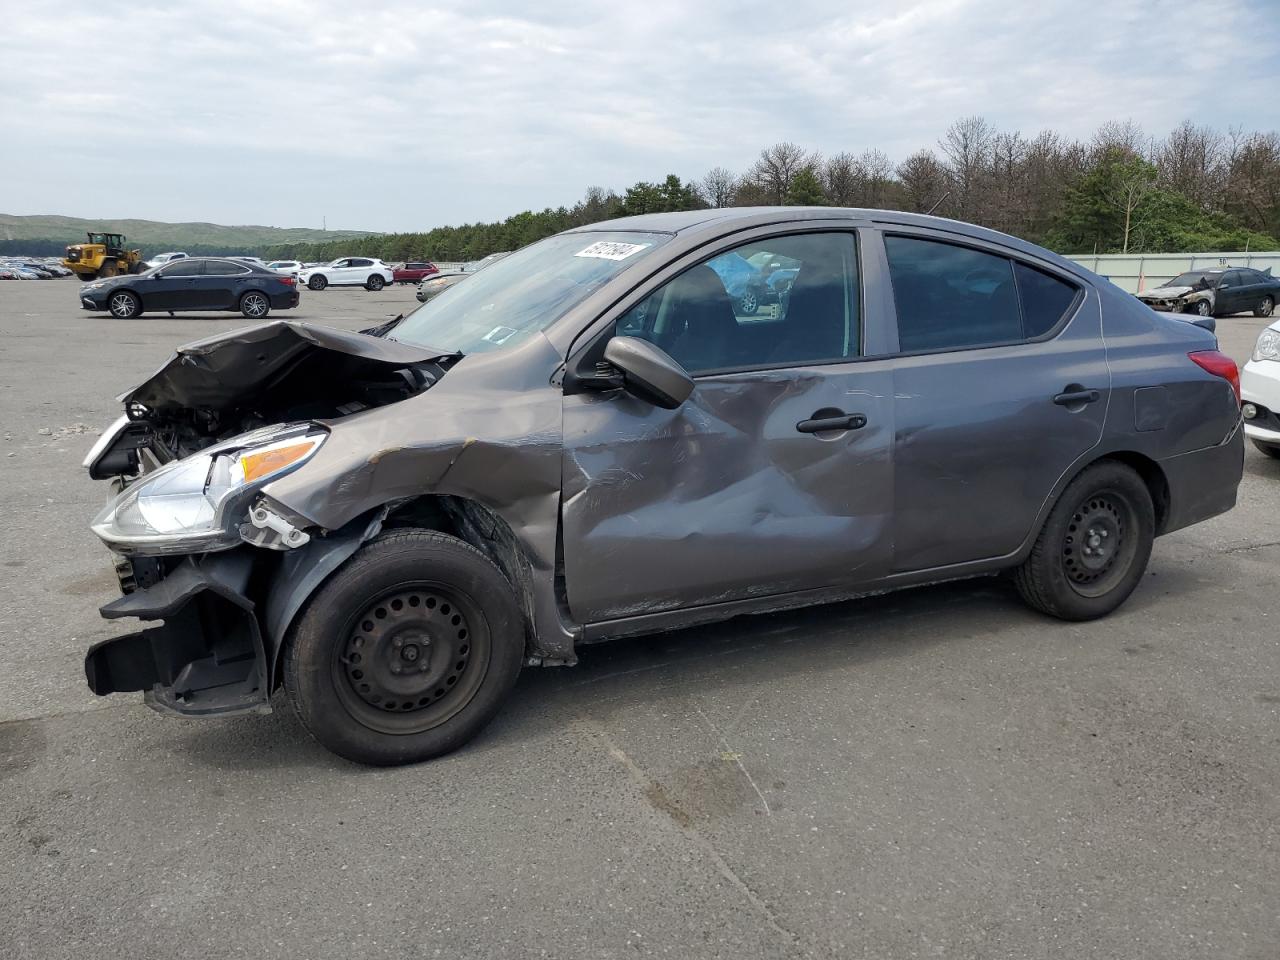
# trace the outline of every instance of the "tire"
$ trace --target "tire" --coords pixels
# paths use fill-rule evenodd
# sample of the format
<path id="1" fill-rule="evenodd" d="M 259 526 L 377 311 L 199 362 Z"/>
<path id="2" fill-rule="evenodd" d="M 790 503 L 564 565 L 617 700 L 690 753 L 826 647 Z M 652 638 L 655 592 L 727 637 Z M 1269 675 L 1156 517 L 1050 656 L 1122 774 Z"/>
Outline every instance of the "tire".
<path id="1" fill-rule="evenodd" d="M 1151 495 L 1141 477 L 1125 464 L 1104 460 L 1089 466 L 1070 482 L 1052 509 L 1026 561 L 1014 570 L 1014 581 L 1023 600 L 1035 610 L 1061 619 L 1076 621 L 1092 620 L 1112 612 L 1132 593 L 1145 572 L 1154 539 L 1155 521 Z"/>
<path id="2" fill-rule="evenodd" d="M 478 733 L 498 711 L 519 675 L 524 655 L 523 620 L 513 587 L 490 560 L 466 542 L 432 530 L 395 530 L 371 540 L 318 590 L 301 613 L 288 641 L 284 672 L 286 692 L 301 722 L 318 742 L 346 759 L 374 765 L 393 765 L 423 761 L 457 749 Z"/>
<path id="3" fill-rule="evenodd" d="M 147 268 L 145 262 L 139 261 L 130 266 L 129 273 L 137 275 L 143 273 Z"/>
<path id="4" fill-rule="evenodd" d="M 1202 317 L 1209 317 L 1213 316 L 1213 308 L 1209 301 L 1203 299 L 1196 302 L 1194 306 L 1194 312 Z"/>
<path id="5" fill-rule="evenodd" d="M 129 319 L 134 318 L 141 314 L 141 303 L 136 294 L 126 290 L 112 293 L 108 300 L 108 309 L 112 316 L 118 319 Z"/>
<path id="6" fill-rule="evenodd" d="M 317 291 L 323 291 L 328 285 L 327 278 L 322 275 L 313 275 L 308 281 L 307 285 L 310 290 Z"/>
<path id="7" fill-rule="evenodd" d="M 1267 295 L 1253 311 L 1254 316 L 1262 318 L 1271 316 L 1275 307 L 1275 301 L 1273 297 Z"/>
<path id="8" fill-rule="evenodd" d="M 81 281 L 86 283 L 92 281 L 96 279 L 96 274 L 91 274 L 86 273 L 84 274 L 75 274 Z"/>
<path id="9" fill-rule="evenodd" d="M 266 317 L 270 311 L 270 302 L 268 297 L 259 291 L 252 290 L 245 293 L 240 299 L 239 308 L 242 315 L 249 319 L 260 320 Z"/>
<path id="10" fill-rule="evenodd" d="M 1274 459 L 1280 459 L 1280 444 L 1269 443 L 1264 441 L 1253 439 L 1252 443 L 1259 452 L 1268 457 Z"/>
<path id="11" fill-rule="evenodd" d="M 381 290 L 385 285 L 385 278 L 379 274 L 372 274 L 367 280 L 365 286 L 367 290 L 375 292 Z"/>
<path id="12" fill-rule="evenodd" d="M 106 260 L 96 273 L 97 279 L 102 279 L 114 277 L 118 275 L 118 268 L 115 260 Z"/>

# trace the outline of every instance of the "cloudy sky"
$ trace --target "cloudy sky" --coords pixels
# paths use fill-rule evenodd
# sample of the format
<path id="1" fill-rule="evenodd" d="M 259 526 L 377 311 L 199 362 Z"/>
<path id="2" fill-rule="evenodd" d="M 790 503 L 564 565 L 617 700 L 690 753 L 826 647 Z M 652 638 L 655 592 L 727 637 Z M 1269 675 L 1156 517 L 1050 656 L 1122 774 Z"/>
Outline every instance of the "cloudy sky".
<path id="1" fill-rule="evenodd" d="M 926 2 L 642 2 L 455 3 L 438 7 L 412 2 L 137 2 L 64 6 L 0 0 L 0 212 L 183 220 L 411 231 L 573 202 L 592 184 L 617 188 L 672 172 L 694 179 L 716 164 L 742 171 L 766 144 L 787 139 L 828 153 L 879 146 L 895 161 L 935 141 L 952 119 L 973 113 L 1029 135 L 1048 126 L 1083 138 L 1104 120 L 1132 118 L 1159 135 L 1182 120 L 1266 130 L 1280 128 L 1280 13 L 1275 0 L 1218 0 L 1214 4 L 1073 0 L 930 0 Z"/>

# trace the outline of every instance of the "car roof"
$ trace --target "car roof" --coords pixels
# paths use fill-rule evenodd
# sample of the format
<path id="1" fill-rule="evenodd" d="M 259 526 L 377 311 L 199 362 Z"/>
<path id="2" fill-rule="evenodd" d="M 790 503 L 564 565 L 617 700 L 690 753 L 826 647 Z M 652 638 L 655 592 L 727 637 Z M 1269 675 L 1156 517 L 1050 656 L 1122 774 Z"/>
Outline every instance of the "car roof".
<path id="1" fill-rule="evenodd" d="M 579 227 L 567 232 L 650 232 L 676 235 L 700 233 L 725 234 L 739 229 L 808 220 L 841 220 L 869 222 L 882 225 L 925 228 L 997 244 L 1052 263 L 1071 273 L 1092 276 L 1080 266 L 1050 251 L 1008 234 L 961 221 L 909 212 L 864 208 L 766 206 L 762 207 L 738 207 L 644 214 L 605 221 Z"/>

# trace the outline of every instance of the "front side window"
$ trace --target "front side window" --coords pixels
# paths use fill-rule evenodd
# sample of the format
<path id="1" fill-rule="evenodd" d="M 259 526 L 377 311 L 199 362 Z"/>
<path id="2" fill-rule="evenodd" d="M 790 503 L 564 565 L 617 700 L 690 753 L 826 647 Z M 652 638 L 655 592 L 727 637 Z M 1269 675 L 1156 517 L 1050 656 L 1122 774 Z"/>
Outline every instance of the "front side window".
<path id="1" fill-rule="evenodd" d="M 551 325 L 566 312 L 625 269 L 647 257 L 668 240 L 669 235 L 637 232 L 585 232 L 560 234 L 528 246 L 467 277 L 408 315 L 393 331 L 390 338 L 452 353 L 470 354 L 491 351 L 516 345 Z"/>
<path id="2" fill-rule="evenodd" d="M 660 287 L 618 320 L 616 334 L 646 339 L 661 348 L 692 374 L 729 369 L 745 369 L 835 361 L 859 356 L 861 340 L 855 236 L 851 233 L 811 233 L 749 242 L 690 268 Z"/>
<path id="3" fill-rule="evenodd" d="M 160 268 L 161 275 L 168 278 L 199 276 L 204 273 L 204 262 L 197 260 L 184 259 L 172 261 Z"/>

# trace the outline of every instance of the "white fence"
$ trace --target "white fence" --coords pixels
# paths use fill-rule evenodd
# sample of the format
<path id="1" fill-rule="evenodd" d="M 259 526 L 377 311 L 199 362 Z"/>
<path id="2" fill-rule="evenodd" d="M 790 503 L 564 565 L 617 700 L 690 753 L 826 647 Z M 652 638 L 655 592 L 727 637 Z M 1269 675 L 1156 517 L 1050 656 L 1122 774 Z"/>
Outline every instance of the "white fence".
<path id="1" fill-rule="evenodd" d="M 1073 256 L 1069 259 L 1106 278 L 1132 294 L 1154 288 L 1183 272 L 1198 269 L 1230 267 L 1249 267 L 1264 271 L 1269 268 L 1280 278 L 1280 251 L 1262 252 L 1179 253 L 1169 254 Z"/>

